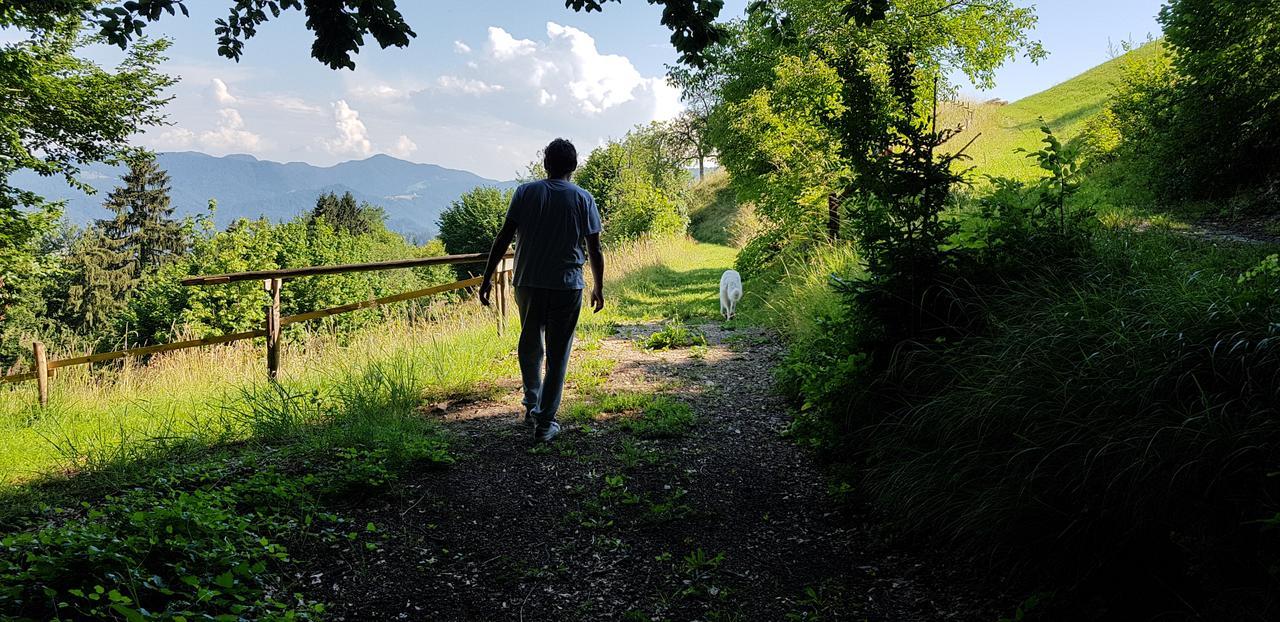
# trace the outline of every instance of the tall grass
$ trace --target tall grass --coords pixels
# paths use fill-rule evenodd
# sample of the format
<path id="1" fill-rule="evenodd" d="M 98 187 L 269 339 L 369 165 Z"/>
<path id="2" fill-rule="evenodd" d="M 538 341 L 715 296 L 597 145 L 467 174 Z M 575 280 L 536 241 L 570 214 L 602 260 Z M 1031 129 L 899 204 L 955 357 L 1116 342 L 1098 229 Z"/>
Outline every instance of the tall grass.
<path id="1" fill-rule="evenodd" d="M 417 404 L 463 396 L 486 396 L 498 381 L 519 377 L 513 352 L 518 326 L 513 314 L 512 330 L 499 337 L 494 314 L 467 300 L 426 320 L 392 319 L 369 330 L 341 336 L 320 332 L 299 332 L 297 340 L 284 346 L 282 375 L 278 386 L 266 382 L 263 348 L 259 340 L 176 352 L 105 369 L 65 368 L 54 379 L 48 408 L 37 407 L 32 383 L 0 388 L 0 483 L 12 484 L 55 471 L 74 472 L 145 459 L 172 449 L 174 445 L 205 445 L 230 441 L 279 439 L 319 422 L 331 425 L 338 413 L 348 426 L 364 418 L 386 425 L 387 412 L 412 413 Z M 607 275 L 611 282 L 625 282 L 629 275 L 687 256 L 693 244 L 685 239 L 646 240 L 607 253 Z M 635 316 L 612 299 L 609 313 L 594 317 L 584 314 L 583 332 L 597 338 L 607 333 L 613 322 Z"/>
<path id="2" fill-rule="evenodd" d="M 1280 466 L 1280 351 L 1276 347 L 1276 318 L 1280 311 L 1280 275 L 1271 270 L 1252 282 L 1238 279 L 1274 248 L 1208 242 L 1170 232 L 1105 230 L 1082 258 L 1051 268 L 1032 266 L 1016 280 L 976 287 L 965 296 L 987 321 L 981 333 L 949 342 L 904 344 L 872 374 L 840 336 L 866 329 L 821 286 L 822 275 L 856 263 L 851 252 L 828 249 L 773 281 L 780 284 L 757 311 L 782 326 L 793 342 L 783 373 L 807 408 L 798 414 L 796 429 L 855 470 L 858 490 L 903 532 L 915 538 L 957 546 L 1062 589 L 1063 597 L 1102 596 L 1100 609 L 1084 601 L 1073 602 L 1075 619 L 1149 619 L 1161 607 L 1195 610 L 1206 619 L 1273 619 L 1280 586 L 1273 571 L 1280 548 L 1273 525 L 1280 509 Z"/>
<path id="3" fill-rule="evenodd" d="M 321 335 L 284 347 L 282 376 L 278 387 L 266 383 L 262 345 L 246 341 L 229 346 L 183 351 L 155 358 L 145 364 L 129 363 L 117 371 L 91 373 L 83 367 L 66 370 L 53 381 L 48 409 L 35 406 L 31 386 L 9 391 L 0 407 L 0 481 L 14 482 L 53 469 L 81 469 L 123 460 L 171 441 L 186 439 L 227 440 L 258 434 L 279 435 L 292 423 L 306 422 L 296 395 L 315 395 L 318 409 L 338 390 L 374 370 L 413 375 L 400 384 L 413 388 L 415 400 L 448 397 L 514 374 L 514 363 L 501 356 L 515 347 L 512 333 L 498 337 L 493 317 L 485 312 L 463 311 L 434 322 L 393 321 L 342 341 Z"/>

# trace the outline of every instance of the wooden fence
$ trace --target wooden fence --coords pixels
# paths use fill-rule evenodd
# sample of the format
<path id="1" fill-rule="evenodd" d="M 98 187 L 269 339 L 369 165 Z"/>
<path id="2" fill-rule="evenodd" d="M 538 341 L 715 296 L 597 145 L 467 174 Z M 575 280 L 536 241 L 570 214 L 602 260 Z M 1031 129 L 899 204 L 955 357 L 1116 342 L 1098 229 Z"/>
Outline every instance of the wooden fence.
<path id="1" fill-rule="evenodd" d="M 39 403 L 47 406 L 50 381 L 59 368 L 104 362 L 129 357 L 134 357 L 262 337 L 266 337 L 266 362 L 268 377 L 273 380 L 277 379 L 280 366 L 281 334 L 283 326 L 477 286 L 483 281 L 481 276 L 423 289 L 287 316 L 281 316 L 281 295 L 285 281 L 299 277 L 443 265 L 478 264 L 487 261 L 487 254 L 465 254 L 358 264 L 319 266 L 188 277 L 180 282 L 185 286 L 204 286 L 254 280 L 262 281 L 268 298 L 265 308 L 266 321 L 262 329 L 204 338 L 55 360 L 49 360 L 45 346 L 41 341 L 33 343 L 34 371 L 0 377 L 0 384 L 36 380 Z M 509 253 L 500 264 L 494 279 L 494 299 L 499 333 L 505 330 L 513 258 Z"/>

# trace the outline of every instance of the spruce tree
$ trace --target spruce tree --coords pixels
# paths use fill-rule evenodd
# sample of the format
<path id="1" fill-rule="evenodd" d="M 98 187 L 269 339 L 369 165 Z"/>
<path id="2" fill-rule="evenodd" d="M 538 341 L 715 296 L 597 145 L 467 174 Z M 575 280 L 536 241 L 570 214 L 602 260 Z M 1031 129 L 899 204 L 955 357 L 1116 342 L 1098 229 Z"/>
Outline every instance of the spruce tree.
<path id="1" fill-rule="evenodd" d="M 184 251 L 186 243 L 181 224 L 174 219 L 170 196 L 169 175 L 157 166 L 154 156 L 148 155 L 130 161 L 130 169 L 123 177 L 124 185 L 110 192 L 104 206 L 115 214 L 114 218 L 98 221 L 97 225 L 107 240 L 108 249 L 114 254 L 113 265 L 128 272 L 132 280 L 171 262 Z"/>
<path id="2" fill-rule="evenodd" d="M 386 218 L 381 209 L 367 203 L 359 204 L 350 192 L 346 192 L 341 198 L 334 193 L 326 193 L 319 196 L 311 215 L 313 219 L 320 218 L 338 231 L 358 236 L 369 233 L 377 228 Z"/>
<path id="3" fill-rule="evenodd" d="M 97 226 L 91 226 L 80 235 L 72 245 L 63 263 L 67 279 L 65 286 L 65 300 L 60 303 L 62 319 L 79 332 L 94 335 L 100 334 L 125 307 L 128 293 L 136 281 L 127 267 L 119 265 L 117 255 L 111 248 L 111 242 Z"/>
<path id="4" fill-rule="evenodd" d="M 157 166 L 153 156 L 144 156 L 131 161 L 129 170 L 122 178 L 124 184 L 109 194 L 103 206 L 115 214 L 113 218 L 99 220 L 76 240 L 66 260 L 69 277 L 63 314 L 73 327 L 91 333 L 101 333 L 127 305 L 130 295 L 144 276 L 173 261 L 185 250 L 187 242 L 181 223 L 173 219 L 173 209 L 169 195 L 169 175 Z"/>

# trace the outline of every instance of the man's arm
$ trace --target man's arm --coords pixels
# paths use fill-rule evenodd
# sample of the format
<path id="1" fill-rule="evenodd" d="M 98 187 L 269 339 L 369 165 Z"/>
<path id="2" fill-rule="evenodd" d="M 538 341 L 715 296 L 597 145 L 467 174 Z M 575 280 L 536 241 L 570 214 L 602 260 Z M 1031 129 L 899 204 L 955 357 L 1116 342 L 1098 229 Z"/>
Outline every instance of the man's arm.
<path id="1" fill-rule="evenodd" d="M 504 225 L 496 237 L 491 248 L 484 273 L 484 278 L 479 291 L 479 302 L 484 306 L 490 306 L 490 295 L 492 288 L 492 279 L 498 265 L 503 259 L 516 233 L 516 224 L 509 218 L 504 221 Z"/>
<path id="2" fill-rule="evenodd" d="M 593 288 L 590 296 L 590 300 L 594 313 L 602 310 L 605 304 L 603 292 L 604 272 L 604 260 L 600 244 L 600 234 L 586 235 L 589 259 L 593 277 Z"/>

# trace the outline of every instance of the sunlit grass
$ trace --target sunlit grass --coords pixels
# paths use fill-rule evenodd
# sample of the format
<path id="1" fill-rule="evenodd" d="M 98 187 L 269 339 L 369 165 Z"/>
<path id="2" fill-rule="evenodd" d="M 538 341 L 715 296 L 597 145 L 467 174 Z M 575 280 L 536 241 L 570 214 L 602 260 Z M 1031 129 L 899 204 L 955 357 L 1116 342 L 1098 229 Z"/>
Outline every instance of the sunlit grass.
<path id="1" fill-rule="evenodd" d="M 691 240 L 674 240 L 662 242 L 662 253 L 650 252 L 640 257 L 629 258 L 630 268 L 619 271 L 623 276 L 606 288 L 607 309 L 599 314 L 585 314 L 583 324 L 586 329 L 599 322 L 626 323 L 653 322 L 679 318 L 690 322 L 711 321 L 719 316 L 719 281 L 723 271 L 732 268 L 737 251 L 729 247 L 698 243 Z"/>
<path id="2" fill-rule="evenodd" d="M 518 378 L 518 364 L 513 354 L 519 327 L 513 304 L 510 330 L 499 337 L 494 314 L 467 300 L 443 316 L 427 323 L 395 319 L 341 340 L 322 333 L 307 334 L 285 347 L 279 389 L 266 382 L 264 349 L 260 341 L 181 351 L 91 372 L 86 366 L 62 369 L 53 381 L 49 407 L 36 406 L 34 382 L 0 389 L 0 483 L 15 483 L 55 471 L 76 471 L 143 458 L 171 444 L 192 441 L 211 443 L 288 432 L 289 426 L 305 424 L 344 404 L 348 409 L 361 402 L 350 386 L 397 386 L 397 403 L 410 410 L 418 403 L 461 397 L 490 397 L 499 383 Z M 578 345 L 589 352 L 614 331 L 616 323 L 666 317 L 681 311 L 687 316 L 704 304 L 703 315 L 716 313 L 714 299 L 719 273 L 711 268 L 732 264 L 733 250 L 681 240 L 647 241 L 607 254 L 609 310 L 595 316 L 585 309 Z M 646 307 L 659 293 L 643 283 L 654 271 L 689 281 L 689 290 L 669 306 Z M 571 379 L 587 388 L 599 387 L 612 362 L 587 362 Z"/>

